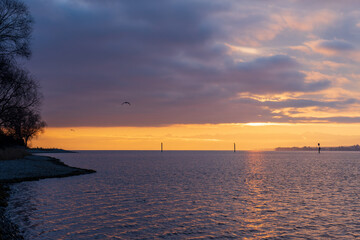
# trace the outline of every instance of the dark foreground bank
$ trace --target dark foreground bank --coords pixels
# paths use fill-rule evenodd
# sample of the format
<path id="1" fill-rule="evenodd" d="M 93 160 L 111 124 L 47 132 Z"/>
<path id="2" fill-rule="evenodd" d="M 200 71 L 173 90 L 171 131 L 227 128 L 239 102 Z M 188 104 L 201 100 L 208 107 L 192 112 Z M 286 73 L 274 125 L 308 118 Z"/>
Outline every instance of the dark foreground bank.
<path id="1" fill-rule="evenodd" d="M 51 157 L 30 155 L 22 159 L 10 160 L 1 160 L 0 163 L 0 240 L 4 240 L 23 239 L 15 223 L 13 223 L 6 217 L 5 212 L 10 190 L 9 185 L 15 183 L 26 181 L 31 181 L 49 178 L 58 178 L 93 173 L 97 172 L 90 169 L 82 169 L 68 166 L 59 160 Z"/>

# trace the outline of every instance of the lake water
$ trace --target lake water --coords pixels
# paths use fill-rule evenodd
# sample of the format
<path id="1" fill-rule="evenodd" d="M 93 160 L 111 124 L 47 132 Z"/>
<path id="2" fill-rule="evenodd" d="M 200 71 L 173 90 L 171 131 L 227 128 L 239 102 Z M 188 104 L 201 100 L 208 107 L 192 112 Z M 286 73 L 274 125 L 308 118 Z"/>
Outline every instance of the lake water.
<path id="1" fill-rule="evenodd" d="M 59 179 L 48 179 L 32 182 L 21 183 L 13 185 L 8 214 L 20 227 L 27 239 L 212 239 L 353 239 L 360 239 L 360 152 L 324 152 L 320 154 L 316 152 L 240 152 L 202 151 L 168 151 L 163 153 L 152 151 L 82 151 L 78 153 L 58 154 L 47 154 L 58 158 L 72 166 L 95 169 L 98 173 Z"/>

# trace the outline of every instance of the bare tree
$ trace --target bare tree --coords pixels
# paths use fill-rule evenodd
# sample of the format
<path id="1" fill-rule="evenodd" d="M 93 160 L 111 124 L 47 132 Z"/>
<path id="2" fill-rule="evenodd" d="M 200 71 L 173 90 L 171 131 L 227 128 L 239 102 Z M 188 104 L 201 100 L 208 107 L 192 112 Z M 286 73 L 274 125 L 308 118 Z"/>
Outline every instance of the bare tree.
<path id="1" fill-rule="evenodd" d="M 0 58 L 0 127 L 7 121 L 9 121 L 13 116 L 14 111 L 17 109 L 30 111 L 31 110 L 36 111 L 39 106 L 41 102 L 41 96 L 38 90 L 38 84 L 33 80 L 28 72 L 18 68 L 9 60 Z"/>
<path id="2" fill-rule="evenodd" d="M 12 136 L 15 142 L 22 143 L 27 146 L 28 141 L 43 131 L 43 129 L 46 125 L 44 121 L 42 121 L 39 112 L 39 107 L 41 103 L 42 96 L 39 92 L 39 86 L 27 71 L 19 68 L 14 64 L 12 60 L 0 58 L 0 135 Z"/>
<path id="3" fill-rule="evenodd" d="M 0 56 L 12 57 L 15 56 L 29 57 L 31 54 L 30 48 L 29 46 L 32 29 L 32 25 L 33 21 L 29 11 L 25 4 L 17 0 L 0 0 Z"/>
<path id="4" fill-rule="evenodd" d="M 41 116 L 40 115 L 36 113 L 34 113 L 26 115 L 22 122 L 22 139 L 24 140 L 25 146 L 28 146 L 28 141 L 32 139 L 38 135 L 39 133 L 43 133 L 46 126 L 46 122 L 41 120 Z"/>
<path id="5" fill-rule="evenodd" d="M 23 142 L 26 146 L 29 140 L 42 131 L 46 124 L 41 119 L 39 112 L 39 107 L 41 103 L 41 96 L 38 85 L 28 72 L 18 67 L 15 57 L 24 57 L 29 58 L 31 54 L 29 45 L 33 21 L 26 5 L 19 0 L 0 0 L 0 137 L 5 140 L 10 136 L 16 142 Z"/>
<path id="6" fill-rule="evenodd" d="M 41 117 L 39 113 L 26 109 L 14 109 L 12 114 L 12 118 L 6 122 L 5 127 L 5 131 L 7 131 L 7 135 L 12 135 L 15 140 L 19 140 L 23 141 L 24 145 L 27 146 L 28 145 L 28 141 L 44 131 L 46 124 L 45 122 L 41 120 Z"/>

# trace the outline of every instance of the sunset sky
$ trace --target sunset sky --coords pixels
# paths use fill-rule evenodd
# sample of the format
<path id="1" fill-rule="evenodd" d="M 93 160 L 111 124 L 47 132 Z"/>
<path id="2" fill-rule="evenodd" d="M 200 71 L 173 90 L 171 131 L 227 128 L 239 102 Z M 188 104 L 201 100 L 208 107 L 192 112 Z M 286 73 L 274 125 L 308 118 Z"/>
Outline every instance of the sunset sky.
<path id="1" fill-rule="evenodd" d="M 44 96 L 42 115 L 48 126 L 44 133 L 32 142 L 32 146 L 55 147 L 70 149 L 119 149 L 144 150 L 159 149 L 161 141 L 168 149 L 209 150 L 221 150 L 232 149 L 232 143 L 236 142 L 239 150 L 266 150 L 281 146 L 316 146 L 319 141 L 325 146 L 352 145 L 360 142 L 360 0 L 283 0 L 279 1 L 255 0 L 82 0 L 27 0 L 27 4 L 34 18 L 34 30 L 32 40 L 33 55 L 30 60 L 24 63 L 40 84 Z M 132 106 L 120 104 L 128 100 Z"/>

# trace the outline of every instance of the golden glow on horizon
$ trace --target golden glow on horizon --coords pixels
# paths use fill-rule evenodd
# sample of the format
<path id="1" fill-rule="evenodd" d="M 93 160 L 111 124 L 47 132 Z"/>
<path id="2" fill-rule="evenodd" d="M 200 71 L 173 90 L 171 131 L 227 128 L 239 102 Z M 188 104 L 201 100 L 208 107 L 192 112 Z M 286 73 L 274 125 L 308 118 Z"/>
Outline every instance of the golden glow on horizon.
<path id="1" fill-rule="evenodd" d="M 280 123 L 234 123 L 232 124 L 198 124 L 176 125 L 156 127 L 80 127 L 58 128 L 47 128 L 44 134 L 35 139 L 31 143 L 31 147 L 54 147 L 72 150 L 156 150 L 160 149 L 160 143 L 163 142 L 165 150 L 232 150 L 234 141 L 238 150 L 271 150 L 277 147 L 306 146 L 316 146 L 319 141 L 324 146 L 329 146 L 352 145 L 360 143 L 360 124 L 346 124 L 312 123 L 302 124 Z"/>

